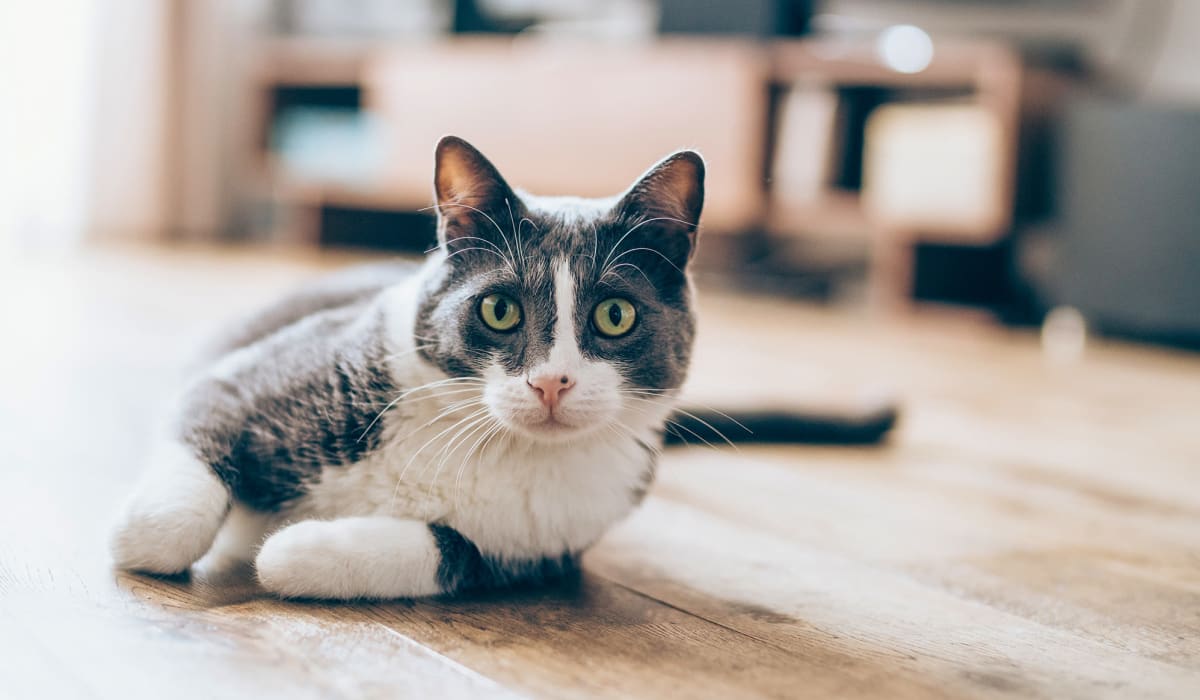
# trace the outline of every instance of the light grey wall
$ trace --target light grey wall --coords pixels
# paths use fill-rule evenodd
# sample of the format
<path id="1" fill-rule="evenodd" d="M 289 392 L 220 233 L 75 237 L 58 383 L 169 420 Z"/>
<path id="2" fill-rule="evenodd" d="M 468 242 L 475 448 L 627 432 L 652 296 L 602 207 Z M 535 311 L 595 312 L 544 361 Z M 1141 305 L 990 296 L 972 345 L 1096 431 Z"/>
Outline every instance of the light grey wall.
<path id="1" fill-rule="evenodd" d="M 1086 58 L 1104 74 L 1147 98 L 1200 104 L 1200 0 L 1033 0 L 1001 2 L 962 2 L 951 0 L 824 0 L 817 27 L 855 32 L 870 32 L 897 23 L 915 24 L 934 34 L 965 35 L 985 33 L 990 36 L 1022 38 L 1035 41 L 1068 40 L 1081 47 Z"/>
<path id="2" fill-rule="evenodd" d="M 1173 10 L 1161 54 L 1150 75 L 1150 80 L 1147 86 L 1147 96 L 1164 100 L 1200 105 L 1200 2 L 1193 0 L 1175 0 Z"/>

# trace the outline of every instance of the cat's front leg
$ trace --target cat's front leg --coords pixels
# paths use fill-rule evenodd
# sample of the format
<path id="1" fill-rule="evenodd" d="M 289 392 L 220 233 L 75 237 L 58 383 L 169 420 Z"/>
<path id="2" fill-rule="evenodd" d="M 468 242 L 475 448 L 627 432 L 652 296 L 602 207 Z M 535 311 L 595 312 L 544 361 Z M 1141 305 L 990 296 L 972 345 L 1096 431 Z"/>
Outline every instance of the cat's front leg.
<path id="1" fill-rule="evenodd" d="M 439 578 L 440 552 L 437 541 L 429 525 L 424 522 L 380 516 L 345 518 L 327 521 L 309 520 L 290 525 L 271 536 L 263 545 L 256 559 L 257 576 L 267 590 L 284 597 L 350 600 L 357 598 L 408 598 L 434 595 L 445 592 Z"/>
<path id="2" fill-rule="evenodd" d="M 121 513 L 111 535 L 110 550 L 117 568 L 160 574 L 173 574 L 185 571 L 209 550 L 229 510 L 231 499 L 229 488 L 206 463 L 199 459 L 191 447 L 177 440 L 163 439 L 152 452 L 150 464 Z"/>
<path id="3" fill-rule="evenodd" d="M 266 589 L 284 597 L 348 600 L 358 598 L 413 598 L 440 594 L 511 587 L 522 584 L 543 584 L 571 578 L 577 573 L 578 558 L 570 552 L 544 557 L 498 557 L 481 553 L 474 543 L 449 526 L 387 517 L 356 517 L 326 521 L 306 520 L 282 529 L 264 543 L 256 561 L 258 578 Z"/>

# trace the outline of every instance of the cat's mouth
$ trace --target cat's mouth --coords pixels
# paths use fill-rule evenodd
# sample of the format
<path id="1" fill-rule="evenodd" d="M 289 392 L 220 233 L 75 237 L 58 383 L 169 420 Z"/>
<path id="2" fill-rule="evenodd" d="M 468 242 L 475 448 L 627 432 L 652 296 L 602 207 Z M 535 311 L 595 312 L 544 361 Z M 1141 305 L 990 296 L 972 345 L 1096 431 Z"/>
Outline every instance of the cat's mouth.
<path id="1" fill-rule="evenodd" d="M 584 434 L 592 432 L 595 427 L 595 423 L 591 421 L 570 420 L 556 413 L 549 413 L 537 418 L 530 417 L 525 420 L 513 420 L 507 421 L 513 429 L 534 439 L 554 442 L 578 437 Z"/>
<path id="2" fill-rule="evenodd" d="M 544 419 L 525 423 L 522 427 L 532 432 L 550 435 L 561 435 L 579 431 L 584 427 L 565 420 L 560 416 L 550 413 Z"/>
<path id="3" fill-rule="evenodd" d="M 560 432 L 566 430 L 577 430 L 581 427 L 565 421 L 558 416 L 550 413 L 544 420 L 532 423 L 528 427 L 537 430 L 552 432 Z"/>

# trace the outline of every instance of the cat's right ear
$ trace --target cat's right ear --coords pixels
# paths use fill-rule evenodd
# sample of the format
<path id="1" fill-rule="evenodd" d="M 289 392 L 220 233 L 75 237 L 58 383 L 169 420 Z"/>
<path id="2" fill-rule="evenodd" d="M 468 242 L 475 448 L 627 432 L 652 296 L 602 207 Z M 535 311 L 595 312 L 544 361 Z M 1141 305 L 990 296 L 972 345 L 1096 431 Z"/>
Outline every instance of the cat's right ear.
<path id="1" fill-rule="evenodd" d="M 435 179 L 434 186 L 437 205 L 439 243 L 444 246 L 457 238 L 471 236 L 491 238 L 497 233 L 497 221 L 509 218 L 508 207 L 515 213 L 519 205 L 516 196 L 495 167 L 484 155 L 463 139 L 453 136 L 444 136 L 438 142 L 435 153 Z"/>
<path id="2" fill-rule="evenodd" d="M 695 251 L 697 231 L 704 200 L 705 162 L 698 152 L 682 149 L 668 156 L 650 168 L 621 198 L 614 210 L 630 224 L 630 231 L 639 230 L 638 238 L 631 239 L 630 243 L 655 252 L 681 272 Z"/>

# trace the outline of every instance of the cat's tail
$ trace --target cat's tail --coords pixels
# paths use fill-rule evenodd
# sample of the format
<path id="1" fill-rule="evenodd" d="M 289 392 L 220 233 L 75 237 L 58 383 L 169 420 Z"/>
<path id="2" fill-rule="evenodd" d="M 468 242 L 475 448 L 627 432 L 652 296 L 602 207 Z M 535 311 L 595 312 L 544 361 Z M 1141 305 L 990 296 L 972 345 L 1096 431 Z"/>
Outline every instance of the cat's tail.
<path id="1" fill-rule="evenodd" d="M 895 402 L 885 402 L 854 410 L 756 409 L 751 410 L 735 409 L 723 411 L 707 407 L 681 407 L 671 418 L 664 435 L 665 445 L 718 445 L 726 443 L 854 445 L 871 445 L 883 442 L 898 420 L 900 411 Z"/>

